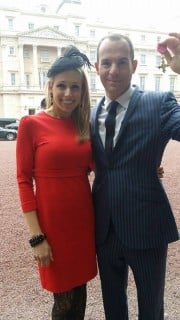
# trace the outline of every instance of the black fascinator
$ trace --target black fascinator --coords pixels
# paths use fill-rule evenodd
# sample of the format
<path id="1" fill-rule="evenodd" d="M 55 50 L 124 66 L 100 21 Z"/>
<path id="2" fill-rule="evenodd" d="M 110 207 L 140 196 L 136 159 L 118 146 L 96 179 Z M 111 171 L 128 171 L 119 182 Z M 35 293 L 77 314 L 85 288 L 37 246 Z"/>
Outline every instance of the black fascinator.
<path id="1" fill-rule="evenodd" d="M 53 77 L 59 73 L 66 71 L 72 70 L 83 67 L 87 66 L 90 69 L 92 65 L 91 64 L 87 56 L 79 51 L 75 46 L 68 46 L 65 50 L 63 54 L 63 56 L 59 57 L 52 65 L 48 71 L 47 76 L 48 78 Z"/>

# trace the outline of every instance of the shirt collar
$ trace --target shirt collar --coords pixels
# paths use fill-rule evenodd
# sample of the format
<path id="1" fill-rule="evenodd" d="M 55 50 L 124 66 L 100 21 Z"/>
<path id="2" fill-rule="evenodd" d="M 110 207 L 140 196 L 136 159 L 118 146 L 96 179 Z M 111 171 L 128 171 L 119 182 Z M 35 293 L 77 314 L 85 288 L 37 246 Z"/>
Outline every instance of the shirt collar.
<path id="1" fill-rule="evenodd" d="M 120 105 L 126 110 L 128 106 L 129 102 L 134 90 L 134 87 L 130 86 L 128 90 L 124 92 L 121 96 L 116 99 L 117 103 L 118 101 Z M 109 104 L 112 100 L 110 99 L 106 96 L 105 95 L 104 108 L 107 109 Z"/>

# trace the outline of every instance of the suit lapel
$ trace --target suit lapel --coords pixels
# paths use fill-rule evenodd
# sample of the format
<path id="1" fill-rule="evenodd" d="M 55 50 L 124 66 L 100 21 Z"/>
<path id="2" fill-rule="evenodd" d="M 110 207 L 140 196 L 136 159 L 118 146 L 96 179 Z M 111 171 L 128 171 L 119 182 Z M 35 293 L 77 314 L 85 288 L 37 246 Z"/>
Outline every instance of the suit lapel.
<path id="1" fill-rule="evenodd" d="M 138 87 L 135 87 L 132 97 L 131 97 L 129 105 L 124 118 L 122 122 L 117 141 L 116 145 L 112 152 L 115 152 L 117 146 L 120 142 L 119 143 L 122 134 L 124 130 L 128 123 L 129 118 L 131 117 L 137 107 L 138 101 L 140 100 L 142 92 Z M 99 115 L 101 111 L 102 106 L 104 103 L 105 97 L 103 97 L 97 107 L 96 112 L 93 118 L 95 118 L 93 120 L 94 124 L 93 125 L 94 129 L 93 130 L 95 135 L 96 143 L 98 143 L 101 150 L 101 151 L 105 152 L 105 151 L 99 132 L 99 128 L 98 121 Z"/>
<path id="2" fill-rule="evenodd" d="M 103 97 L 100 102 L 98 106 L 97 107 L 97 108 L 94 121 L 95 122 L 94 124 L 95 136 L 97 140 L 97 143 L 99 143 L 99 145 L 102 151 L 105 152 L 105 150 L 100 136 L 99 131 L 99 127 L 98 120 L 100 112 L 101 112 L 102 107 L 103 103 L 104 105 L 105 97 Z"/>
<path id="3" fill-rule="evenodd" d="M 129 118 L 133 115 L 134 112 L 137 107 L 139 99 L 141 98 L 141 94 L 143 92 L 137 87 L 136 87 L 130 100 L 125 116 L 121 124 L 121 126 L 117 140 L 117 141 L 116 145 L 118 144 L 119 140 L 120 139 L 123 132 L 128 123 Z M 116 149 L 116 146 L 115 147 L 114 149 Z"/>

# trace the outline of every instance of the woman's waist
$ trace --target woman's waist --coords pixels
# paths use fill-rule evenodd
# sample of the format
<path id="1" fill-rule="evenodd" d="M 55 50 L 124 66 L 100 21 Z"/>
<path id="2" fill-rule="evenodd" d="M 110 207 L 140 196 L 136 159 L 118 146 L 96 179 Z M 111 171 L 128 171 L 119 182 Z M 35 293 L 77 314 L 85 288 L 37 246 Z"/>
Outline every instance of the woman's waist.
<path id="1" fill-rule="evenodd" d="M 55 169 L 57 168 L 51 169 L 33 169 L 34 177 L 69 177 L 82 176 L 87 175 L 88 168 L 84 167 L 79 167 L 81 168 L 69 168 Z"/>

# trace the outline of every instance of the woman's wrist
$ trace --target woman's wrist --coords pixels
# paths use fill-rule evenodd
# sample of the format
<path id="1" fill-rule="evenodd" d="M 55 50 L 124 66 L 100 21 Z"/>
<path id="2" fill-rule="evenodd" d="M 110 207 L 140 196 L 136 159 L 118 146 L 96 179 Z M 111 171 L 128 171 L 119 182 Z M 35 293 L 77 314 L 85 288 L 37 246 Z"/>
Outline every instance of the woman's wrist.
<path id="1" fill-rule="evenodd" d="M 30 243 L 31 247 L 34 247 L 40 244 L 46 239 L 46 235 L 42 233 L 39 234 L 34 236 L 29 240 L 29 245 Z"/>

